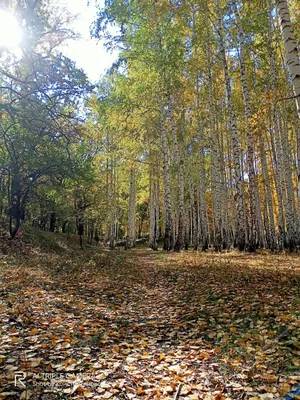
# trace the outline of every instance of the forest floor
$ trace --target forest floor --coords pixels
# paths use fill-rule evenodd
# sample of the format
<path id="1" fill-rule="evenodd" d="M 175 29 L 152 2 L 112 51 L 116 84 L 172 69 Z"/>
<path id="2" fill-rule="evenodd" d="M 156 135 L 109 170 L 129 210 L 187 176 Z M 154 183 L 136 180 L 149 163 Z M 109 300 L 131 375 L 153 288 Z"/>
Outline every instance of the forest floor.
<path id="1" fill-rule="evenodd" d="M 82 251 L 65 237 L 52 234 L 57 240 L 51 242 L 45 234 L 43 248 L 25 244 L 0 258 L 0 399 L 168 399 L 173 400 L 276 399 L 288 392 L 294 384 L 300 382 L 300 267 L 299 255 L 262 253 L 252 254 L 233 252 L 223 254 L 195 252 L 171 253 L 153 252 L 144 247 L 126 251 L 122 249 L 112 251 L 102 248 L 90 247 Z"/>

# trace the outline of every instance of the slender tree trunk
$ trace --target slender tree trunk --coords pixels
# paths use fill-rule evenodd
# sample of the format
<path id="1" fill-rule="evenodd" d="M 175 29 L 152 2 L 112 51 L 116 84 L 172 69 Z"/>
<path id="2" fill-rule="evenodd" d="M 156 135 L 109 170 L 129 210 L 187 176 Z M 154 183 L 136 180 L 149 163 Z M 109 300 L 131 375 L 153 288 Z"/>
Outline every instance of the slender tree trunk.
<path id="1" fill-rule="evenodd" d="M 169 152 L 168 145 L 167 134 L 165 126 L 164 113 L 162 108 L 160 117 L 161 119 L 161 136 L 163 159 L 163 169 L 164 191 L 164 199 L 165 217 L 165 221 L 164 244 L 163 249 L 166 251 L 171 251 L 174 247 L 173 219 L 172 214 L 171 191 L 170 182 L 169 159 Z"/>
<path id="2" fill-rule="evenodd" d="M 215 111 L 213 104 L 213 87 L 212 74 L 210 54 L 211 50 L 208 47 L 208 83 L 209 105 L 209 123 L 210 131 L 211 153 L 211 180 L 212 192 L 214 232 L 214 246 L 216 251 L 221 251 L 222 247 L 222 229 L 221 206 L 222 205 L 221 198 L 221 185 L 220 168 L 219 164 L 220 158 L 219 151 L 220 153 L 219 145 L 219 141 L 217 128 L 214 117 Z"/>
<path id="3" fill-rule="evenodd" d="M 155 195 L 155 178 L 152 169 L 152 165 L 149 169 L 149 182 L 150 186 L 149 201 L 149 247 L 153 249 L 153 250 L 157 250 L 156 235 L 155 236 L 156 220 L 156 213 L 155 206 L 156 208 L 155 200 L 156 202 Z"/>
<path id="4" fill-rule="evenodd" d="M 131 167 L 130 172 L 130 180 L 129 199 L 129 203 L 128 224 L 128 230 L 126 240 L 126 248 L 130 248 L 135 247 L 136 239 L 136 195 L 135 174 L 135 169 Z"/>
<path id="5" fill-rule="evenodd" d="M 293 28 L 291 22 L 288 4 L 287 0 L 277 0 L 277 12 L 286 54 L 286 62 L 289 72 L 292 83 L 295 98 L 299 120 L 300 120 L 300 68 L 299 51 L 297 43 L 294 35 Z"/>
<path id="6" fill-rule="evenodd" d="M 195 198 L 195 188 L 193 183 L 191 183 L 190 186 L 190 237 L 190 246 L 197 250 L 198 245 L 197 242 L 198 233 L 197 230 L 197 210 Z"/>
<path id="7" fill-rule="evenodd" d="M 291 152 L 288 137 L 287 127 L 285 124 L 284 120 L 282 120 L 280 125 L 281 135 L 281 142 L 284 170 L 284 177 L 286 185 L 287 200 L 286 209 L 287 238 L 289 248 L 292 252 L 297 244 L 297 220 L 295 200 L 294 193 L 294 189 L 292 177 L 292 172 L 290 156 Z"/>
<path id="8" fill-rule="evenodd" d="M 9 205 L 10 203 L 9 212 L 9 227 L 10 231 L 11 239 L 15 238 L 19 229 L 21 225 L 22 211 L 23 211 L 22 204 L 21 186 L 18 172 L 15 172 L 12 177 L 11 182 L 10 194 Z"/>
<path id="9" fill-rule="evenodd" d="M 233 172 L 232 161 L 232 156 L 230 142 L 229 137 L 227 140 L 228 158 L 228 162 L 229 170 L 228 174 L 229 178 L 229 182 L 230 192 L 229 190 L 230 198 L 231 217 L 232 243 L 233 247 L 237 246 L 236 245 L 237 235 L 237 214 L 235 198 L 236 193 L 235 192 L 235 188 L 233 184 L 233 177 L 232 170 Z"/>
<path id="10" fill-rule="evenodd" d="M 263 183 L 265 195 L 265 204 L 267 207 L 267 214 L 268 222 L 265 226 L 268 233 L 268 247 L 273 251 L 276 247 L 276 240 L 275 227 L 274 212 L 271 187 L 269 175 L 268 170 L 267 160 L 264 147 L 263 137 L 260 133 L 259 137 L 259 141 L 260 155 L 262 170 L 263 179 Z"/>
<path id="11" fill-rule="evenodd" d="M 185 209 L 185 229 L 184 246 L 185 250 L 188 250 L 189 246 L 189 241 L 190 223 L 190 218 L 189 216 L 190 206 L 189 202 L 186 202 Z"/>
<path id="12" fill-rule="evenodd" d="M 247 246 L 247 228 L 245 214 L 245 210 L 243 188 L 243 179 L 241 171 L 240 150 L 237 127 L 237 122 L 233 104 L 231 84 L 229 74 L 224 44 L 222 20 L 219 16 L 218 21 L 218 30 L 220 51 L 223 64 L 227 97 L 229 110 L 230 122 L 231 137 L 233 153 L 236 186 L 237 208 L 237 235 L 236 239 L 239 250 L 244 250 Z"/>
<path id="13" fill-rule="evenodd" d="M 250 102 L 250 95 L 247 81 L 245 61 L 245 37 L 242 26 L 238 9 L 237 8 L 236 2 L 233 2 L 233 6 L 237 25 L 239 34 L 239 56 L 241 77 L 242 91 L 244 100 L 247 144 L 247 159 L 249 182 L 249 190 L 248 188 L 249 196 L 250 220 L 249 238 L 248 242 L 249 250 L 252 251 L 256 250 L 258 244 L 262 245 L 264 241 L 263 233 L 258 231 L 261 224 L 261 215 L 259 194 L 257 186 L 256 177 L 254 166 L 254 144 L 253 133 L 251 125 L 251 120 L 252 114 Z"/>
<path id="14" fill-rule="evenodd" d="M 286 54 L 286 62 L 291 80 L 296 103 L 297 113 L 300 122 L 300 69 L 299 48 L 296 41 L 291 22 L 288 4 L 287 0 L 277 0 L 277 12 Z M 298 198 L 298 224 L 300 224 L 300 167 L 299 163 L 300 143 L 300 130 L 298 125 L 297 135 L 298 149 L 298 192 L 297 190 Z"/>
<path id="15" fill-rule="evenodd" d="M 106 164 L 105 185 L 105 229 L 104 240 L 106 244 L 108 243 L 110 235 L 110 198 L 110 194 L 112 182 L 109 182 L 110 174 L 109 169 L 110 163 L 108 157 L 106 160 Z"/>
<path id="16" fill-rule="evenodd" d="M 114 160 L 111 160 L 110 173 L 111 188 L 110 205 L 110 222 L 109 241 L 109 245 L 110 249 L 114 249 L 116 245 L 116 192 L 115 188 L 116 180 Z"/>
<path id="17" fill-rule="evenodd" d="M 176 241 L 174 246 L 174 250 L 178 252 L 183 248 L 184 240 L 184 172 L 183 170 L 184 166 L 178 141 L 174 116 L 173 110 L 174 104 L 174 100 L 172 97 L 170 103 L 171 111 L 170 116 L 172 137 L 173 141 L 174 151 L 174 156 L 175 160 L 178 170 L 178 207 L 177 230 L 177 236 Z"/>
<path id="18" fill-rule="evenodd" d="M 222 195 L 221 197 L 222 207 L 221 205 L 222 227 L 222 249 L 226 249 L 230 247 L 229 219 L 228 200 L 228 190 L 226 173 L 226 169 L 224 149 L 224 136 L 222 130 L 220 133 L 220 147 L 219 158 L 220 156 L 219 165 L 220 170 L 219 173 L 221 181 L 220 183 Z"/>
<path id="19" fill-rule="evenodd" d="M 199 154 L 199 160 L 200 162 L 199 169 L 199 217 L 201 230 L 200 233 L 200 242 L 203 251 L 207 250 L 209 245 L 209 239 L 208 224 L 207 215 L 206 208 L 207 210 L 206 195 L 206 188 L 205 165 L 204 151 L 203 140 L 203 135 L 204 133 L 201 125 L 199 128 L 199 135 L 198 133 L 199 141 L 199 147 L 200 145 Z"/>

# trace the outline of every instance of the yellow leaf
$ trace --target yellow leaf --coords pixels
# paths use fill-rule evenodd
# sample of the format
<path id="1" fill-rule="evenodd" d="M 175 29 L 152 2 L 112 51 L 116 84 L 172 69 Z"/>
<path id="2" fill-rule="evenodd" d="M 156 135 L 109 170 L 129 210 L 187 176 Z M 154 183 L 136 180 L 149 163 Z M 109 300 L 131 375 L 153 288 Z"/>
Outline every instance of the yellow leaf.
<path id="1" fill-rule="evenodd" d="M 160 354 L 160 360 L 165 360 L 165 355 L 164 354 Z"/>
<path id="2" fill-rule="evenodd" d="M 11 341 L 14 343 L 18 343 L 19 342 L 19 338 L 18 337 L 15 337 L 11 338 Z"/>
<path id="3" fill-rule="evenodd" d="M 266 381 L 268 383 L 275 383 L 277 381 L 277 377 L 275 375 L 269 374 L 263 374 L 262 377 L 262 379 Z"/>
<path id="4" fill-rule="evenodd" d="M 72 394 L 76 392 L 79 393 L 84 393 L 85 389 L 79 384 L 75 384 L 73 388 L 71 394 L 72 392 Z"/>
<path id="5" fill-rule="evenodd" d="M 83 394 L 85 398 L 89 398 L 93 397 L 93 393 L 87 390 L 86 389 L 83 393 Z"/>
<path id="6" fill-rule="evenodd" d="M 119 346 L 115 345 L 114 344 L 113 349 L 115 352 L 119 353 Z"/>
<path id="7" fill-rule="evenodd" d="M 31 392 L 27 390 L 26 390 L 22 392 L 20 399 L 23 400 L 27 400 L 32 396 L 33 392 Z"/>
<path id="8" fill-rule="evenodd" d="M 279 389 L 279 393 L 282 397 L 283 396 L 290 391 L 291 386 L 287 383 L 281 383 Z"/>
<path id="9" fill-rule="evenodd" d="M 30 332 L 31 335 L 36 335 L 39 331 L 37 328 L 33 328 Z"/>
<path id="10" fill-rule="evenodd" d="M 226 400 L 222 395 L 222 393 L 216 393 L 214 396 L 215 400 Z"/>

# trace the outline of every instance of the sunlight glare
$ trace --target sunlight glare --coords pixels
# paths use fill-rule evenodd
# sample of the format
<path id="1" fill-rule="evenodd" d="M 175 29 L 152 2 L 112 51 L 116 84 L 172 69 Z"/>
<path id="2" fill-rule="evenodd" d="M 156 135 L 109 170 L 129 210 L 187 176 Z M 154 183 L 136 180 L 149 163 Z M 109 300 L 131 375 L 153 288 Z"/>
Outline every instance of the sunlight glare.
<path id="1" fill-rule="evenodd" d="M 10 49 L 16 48 L 20 45 L 22 37 L 22 33 L 17 20 L 11 13 L 5 10 L 0 10 L 0 48 L 3 47 Z"/>

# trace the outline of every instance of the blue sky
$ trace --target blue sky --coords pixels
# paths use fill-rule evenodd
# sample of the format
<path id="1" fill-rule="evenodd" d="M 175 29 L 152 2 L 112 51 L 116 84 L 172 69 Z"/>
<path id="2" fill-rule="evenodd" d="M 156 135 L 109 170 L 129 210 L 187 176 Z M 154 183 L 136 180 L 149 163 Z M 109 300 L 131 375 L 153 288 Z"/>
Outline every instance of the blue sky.
<path id="1" fill-rule="evenodd" d="M 75 61 L 78 67 L 83 68 L 92 82 L 99 80 L 99 77 L 105 73 L 106 69 L 110 67 L 117 57 L 116 51 L 113 55 L 105 50 L 103 43 L 98 40 L 90 38 L 90 27 L 93 21 L 95 21 L 97 12 L 96 1 L 99 6 L 103 6 L 104 0 L 90 0 L 90 6 L 87 5 L 88 0 L 52 0 L 54 7 L 58 9 L 58 14 L 66 7 L 72 15 L 77 17 L 72 23 L 70 28 L 81 35 L 80 39 L 69 40 L 62 45 L 60 50 L 67 56 Z M 10 13 L 2 8 L 0 3 L 0 56 L 2 48 L 8 48 L 17 55 L 20 42 L 22 38 L 22 32 L 15 17 Z"/>
<path id="2" fill-rule="evenodd" d="M 91 24 L 95 19 L 97 9 L 94 1 L 91 1 L 91 5 L 87 6 L 87 0 L 60 0 L 60 3 L 65 4 L 72 14 L 78 14 L 77 20 L 73 23 L 72 28 L 81 34 L 82 38 L 70 41 L 64 45 L 63 52 L 70 58 L 76 61 L 77 66 L 83 68 L 92 82 L 97 81 L 101 75 L 105 73 L 105 71 L 115 60 L 117 56 L 116 53 L 112 54 L 106 51 L 102 43 L 95 39 L 91 39 L 89 35 L 89 28 Z M 105 0 L 98 0 L 97 2 L 101 7 Z"/>

